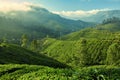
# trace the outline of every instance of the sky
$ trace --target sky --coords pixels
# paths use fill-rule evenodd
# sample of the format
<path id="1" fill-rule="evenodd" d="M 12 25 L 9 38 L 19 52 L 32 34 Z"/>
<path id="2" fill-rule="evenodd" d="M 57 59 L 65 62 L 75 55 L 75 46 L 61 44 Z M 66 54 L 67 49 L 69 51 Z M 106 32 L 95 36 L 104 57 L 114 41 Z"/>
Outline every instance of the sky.
<path id="1" fill-rule="evenodd" d="M 30 10 L 30 6 L 29 8 L 28 5 L 35 5 L 43 7 L 56 14 L 58 14 L 62 16 L 72 17 L 77 16 L 82 16 L 88 14 L 88 15 L 93 14 L 95 14 L 100 11 L 110 10 L 113 9 L 111 10 L 115 9 L 119 9 L 120 11 L 120 0 L 0 0 L 0 11 L 4 11 L 17 10 L 17 9 L 26 11 Z"/>
<path id="2" fill-rule="evenodd" d="M 58 11 L 64 11 L 62 10 L 67 11 L 72 11 L 81 10 L 85 10 L 100 9 L 108 8 L 113 9 L 118 9 L 119 8 L 120 10 L 120 0 L 28 0 L 28 1 L 36 3 L 39 3 L 43 5 L 47 8 L 51 10 Z"/>

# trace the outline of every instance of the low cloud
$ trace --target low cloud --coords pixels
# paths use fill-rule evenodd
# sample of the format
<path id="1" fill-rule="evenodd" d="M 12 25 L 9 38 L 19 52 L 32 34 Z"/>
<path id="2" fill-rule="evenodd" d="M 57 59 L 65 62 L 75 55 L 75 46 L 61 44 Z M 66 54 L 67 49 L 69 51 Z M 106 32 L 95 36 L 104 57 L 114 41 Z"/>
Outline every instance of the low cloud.
<path id="1" fill-rule="evenodd" d="M 81 17 L 85 17 L 96 14 L 97 13 L 101 11 L 106 11 L 111 9 L 96 9 L 94 10 L 84 11 L 84 10 L 70 11 L 51 11 L 55 14 L 57 14 L 62 16 L 65 17 L 73 19 L 76 19 Z"/>
<path id="2" fill-rule="evenodd" d="M 17 11 L 27 11 L 31 10 L 31 7 L 29 6 L 42 6 L 39 4 L 35 4 L 28 2 L 19 2 L 19 0 L 18 1 L 16 0 L 17 1 L 13 0 L 3 0 L 5 1 L 1 0 L 0 1 L 0 12 L 4 12 Z"/>

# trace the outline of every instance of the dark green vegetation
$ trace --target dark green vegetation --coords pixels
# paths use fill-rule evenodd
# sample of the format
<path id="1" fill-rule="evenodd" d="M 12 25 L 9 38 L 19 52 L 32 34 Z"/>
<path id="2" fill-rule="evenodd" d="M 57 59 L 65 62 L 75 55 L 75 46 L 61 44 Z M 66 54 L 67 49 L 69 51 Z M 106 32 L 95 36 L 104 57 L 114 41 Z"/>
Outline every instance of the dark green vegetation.
<path id="1" fill-rule="evenodd" d="M 75 69 L 56 69 L 43 66 L 29 65 L 16 65 L 10 64 L 8 65 L 0 65 L 0 80 L 119 80 L 120 78 L 119 73 L 120 75 L 120 69 L 119 67 L 111 66 L 100 66 L 86 67 L 73 70 Z"/>
<path id="2" fill-rule="evenodd" d="M 37 65 L 41 65 L 53 67 L 60 67 L 58 68 L 68 67 L 66 65 L 59 62 L 53 59 L 41 54 L 35 53 L 26 49 L 20 47 L 15 45 L 12 45 L 3 43 L 1 44 L 0 45 L 0 64 L 28 64 Z"/>
<path id="3" fill-rule="evenodd" d="M 78 20 L 78 21 L 66 19 L 61 17 L 58 15 L 54 14 L 43 8 L 34 6 L 30 6 L 31 8 L 31 10 L 29 11 L 12 11 L 8 13 L 4 13 L 0 12 L 0 38 L 3 38 L 4 36 L 10 40 L 8 41 L 14 41 L 20 39 L 21 35 L 23 34 L 27 34 L 29 38 L 33 40 L 34 39 L 42 38 L 47 36 L 48 34 L 51 37 L 58 37 L 65 34 L 82 29 L 86 27 L 88 27 L 94 24 L 86 22 L 85 22 Z"/>

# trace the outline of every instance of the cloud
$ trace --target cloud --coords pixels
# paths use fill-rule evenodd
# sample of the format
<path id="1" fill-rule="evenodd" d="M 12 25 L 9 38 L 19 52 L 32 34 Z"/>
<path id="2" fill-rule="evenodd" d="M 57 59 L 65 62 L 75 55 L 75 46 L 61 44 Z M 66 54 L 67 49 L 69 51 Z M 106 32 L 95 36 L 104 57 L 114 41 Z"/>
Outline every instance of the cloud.
<path id="1" fill-rule="evenodd" d="M 0 12 L 4 12 L 17 11 L 27 11 L 31 10 L 31 7 L 29 6 L 42 6 L 39 4 L 35 4 L 28 2 L 20 2 L 20 0 L 3 0 L 5 1 L 1 0 L 0 1 Z"/>
<path id="2" fill-rule="evenodd" d="M 85 17 L 96 14 L 97 13 L 101 11 L 106 11 L 111 9 L 93 9 L 95 10 L 84 11 L 84 10 L 70 11 L 51 11 L 55 14 L 57 14 L 67 18 L 74 19 L 80 18 L 81 17 Z"/>

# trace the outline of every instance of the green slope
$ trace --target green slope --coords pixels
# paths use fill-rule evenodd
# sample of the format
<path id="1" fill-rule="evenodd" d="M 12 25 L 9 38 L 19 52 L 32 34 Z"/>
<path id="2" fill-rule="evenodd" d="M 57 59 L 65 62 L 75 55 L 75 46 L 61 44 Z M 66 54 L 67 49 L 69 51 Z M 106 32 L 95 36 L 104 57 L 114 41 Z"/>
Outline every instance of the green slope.
<path id="1" fill-rule="evenodd" d="M 74 66 L 82 66 L 86 65 L 84 66 L 97 65 L 108 65 L 106 64 L 111 65 L 120 65 L 120 50 L 119 52 L 120 46 L 119 47 L 120 43 L 120 39 L 118 40 L 119 39 L 111 40 L 88 40 L 82 39 L 74 41 L 66 41 L 51 39 L 47 39 L 44 43 L 43 47 L 45 47 L 42 51 L 42 53 L 47 55 L 53 58 L 59 60 L 57 61 L 63 62 L 69 65 Z"/>
<path id="2" fill-rule="evenodd" d="M 89 39 L 111 39 L 118 38 L 119 37 L 120 27 L 120 23 L 110 23 L 106 24 L 103 24 L 95 26 L 97 27 L 92 28 L 88 28 L 75 32 L 69 34 L 62 37 L 63 40 L 78 40 L 82 38 Z"/>
<path id="3" fill-rule="evenodd" d="M 96 26 L 97 31 L 98 30 L 106 30 L 112 32 L 120 32 L 120 20 L 119 22 L 115 22 L 106 24 L 103 24 Z"/>
<path id="4" fill-rule="evenodd" d="M 41 65 L 53 67 L 58 67 L 62 68 L 63 67 L 68 67 L 66 65 L 61 63 L 57 61 L 42 54 L 35 53 L 28 50 L 20 47 L 16 45 L 5 44 L 3 43 L 1 44 L 0 45 L 0 64 L 26 64 Z"/>
<path id="5" fill-rule="evenodd" d="M 116 65 L 120 65 L 120 50 L 119 52 L 120 46 L 119 47 L 120 43 L 120 23 L 116 22 L 118 23 L 114 22 L 116 23 L 110 23 L 98 25 L 94 28 L 90 28 L 84 29 L 80 31 L 74 32 L 70 34 L 66 35 L 61 38 L 61 40 L 57 40 L 48 38 L 45 42 L 44 41 L 43 47 L 45 47 L 42 51 L 42 53 L 46 54 L 51 57 L 57 59 L 57 60 L 65 63 L 72 66 L 79 66 L 100 65 Z"/>
<path id="6" fill-rule="evenodd" d="M 0 65 L 0 80 L 119 80 L 120 78 L 119 73 L 120 75 L 120 69 L 119 67 L 111 66 L 98 66 L 88 67 L 77 69 L 57 69 L 56 67 L 56 69 L 48 67 L 43 66 L 29 65 L 16 65 L 11 64 L 7 65 Z"/>

